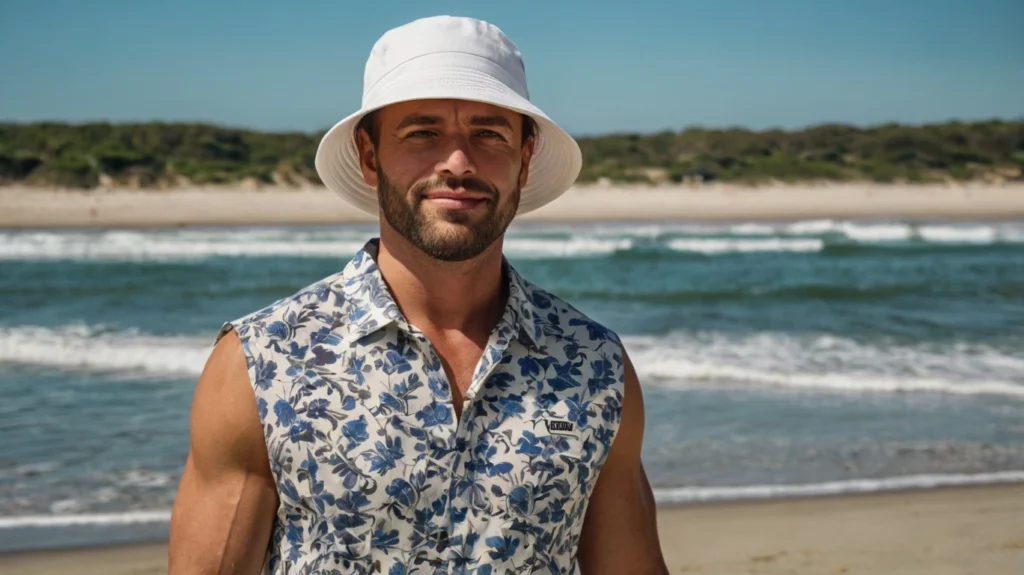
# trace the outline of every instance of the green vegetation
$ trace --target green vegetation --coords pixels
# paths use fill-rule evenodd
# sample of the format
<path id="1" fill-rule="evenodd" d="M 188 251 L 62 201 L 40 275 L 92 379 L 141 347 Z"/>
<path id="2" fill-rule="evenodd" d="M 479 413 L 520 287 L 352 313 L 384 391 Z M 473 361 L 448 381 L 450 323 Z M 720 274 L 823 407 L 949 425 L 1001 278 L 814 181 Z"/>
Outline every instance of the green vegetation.
<path id="1" fill-rule="evenodd" d="M 726 181 L 748 183 L 779 181 L 833 180 L 904 181 L 917 182 L 992 178 L 1021 179 L 1024 171 L 1024 120 L 910 126 L 893 124 L 864 128 L 831 124 L 794 131 L 690 128 L 682 131 L 651 134 L 617 134 L 580 138 L 585 164 L 579 181 L 653 182 Z M 199 124 L 169 123 L 124 124 L 0 123 L 0 184 L 93 188 L 101 184 L 140 187 L 170 187 L 186 184 L 223 184 L 247 182 L 288 186 L 319 182 L 312 162 L 322 133 L 267 133 Z"/>
<path id="2" fill-rule="evenodd" d="M 952 123 L 922 126 L 887 125 L 864 128 L 842 125 L 821 125 L 798 131 L 709 130 L 697 128 L 651 135 L 625 134 L 582 139 L 580 143 L 584 154 L 584 170 L 580 180 L 591 181 L 604 177 L 611 180 L 660 181 L 712 180 L 751 183 L 778 181 L 834 180 L 905 181 L 915 182 L 976 179 L 994 176 L 1010 179 L 1020 178 L 1024 167 L 1024 121 L 1012 122 L 993 121 L 977 123 Z"/>
<path id="3" fill-rule="evenodd" d="M 313 163 L 319 136 L 299 133 L 265 133 L 206 125 L 177 123 L 117 124 L 97 123 L 76 125 L 52 123 L 16 124 L 0 124 L 0 184 L 22 183 L 30 185 L 90 188 L 98 186 L 104 177 L 117 184 L 140 187 L 169 187 L 188 182 L 199 184 L 217 184 L 238 183 L 249 177 L 256 182 L 295 185 L 309 181 L 318 182 Z"/>

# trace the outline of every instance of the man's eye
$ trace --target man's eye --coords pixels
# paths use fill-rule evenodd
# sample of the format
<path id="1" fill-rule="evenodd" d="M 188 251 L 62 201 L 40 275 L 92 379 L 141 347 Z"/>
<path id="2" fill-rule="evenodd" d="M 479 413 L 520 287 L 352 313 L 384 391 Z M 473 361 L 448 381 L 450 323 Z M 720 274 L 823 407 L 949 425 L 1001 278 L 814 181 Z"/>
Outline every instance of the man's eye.
<path id="1" fill-rule="evenodd" d="M 434 131 L 426 130 L 417 130 L 407 134 L 406 137 L 421 138 L 427 138 L 432 137 L 436 134 Z"/>
<path id="2" fill-rule="evenodd" d="M 502 135 L 494 131 L 490 130 L 481 130 L 477 132 L 478 137 L 479 136 L 490 139 L 491 138 L 495 138 L 503 140 L 506 139 Z"/>

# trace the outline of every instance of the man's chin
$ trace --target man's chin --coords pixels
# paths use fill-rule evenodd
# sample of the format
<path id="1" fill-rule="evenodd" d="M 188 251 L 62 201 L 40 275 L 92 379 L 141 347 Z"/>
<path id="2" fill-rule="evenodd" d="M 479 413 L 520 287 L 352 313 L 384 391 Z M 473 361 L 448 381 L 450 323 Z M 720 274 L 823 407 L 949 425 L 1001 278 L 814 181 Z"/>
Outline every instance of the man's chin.
<path id="1" fill-rule="evenodd" d="M 456 263 L 470 260 L 480 255 L 486 248 L 480 250 L 478 245 L 472 247 L 468 244 L 454 241 L 446 241 L 444 242 L 432 242 L 426 245 L 419 246 L 421 251 L 426 255 L 434 260 L 451 263 Z"/>
<path id="2" fill-rule="evenodd" d="M 475 227 L 465 224 L 445 222 L 436 222 L 427 229 L 421 231 L 421 236 L 435 244 L 455 247 L 470 244 L 474 242 L 478 235 Z"/>
<path id="3" fill-rule="evenodd" d="M 426 221 L 429 221 L 432 225 L 445 226 L 453 226 L 466 227 L 478 225 L 486 221 L 488 218 L 493 217 L 493 213 L 486 206 L 482 206 L 471 209 L 465 209 L 453 210 L 430 206 L 423 206 L 421 213 Z"/>
<path id="4" fill-rule="evenodd" d="M 428 229 L 422 230 L 420 236 L 420 249 L 433 258 L 443 261 L 454 262 L 469 260 L 486 250 L 491 244 L 482 247 L 477 228 L 464 225 L 445 223 L 436 223 Z"/>

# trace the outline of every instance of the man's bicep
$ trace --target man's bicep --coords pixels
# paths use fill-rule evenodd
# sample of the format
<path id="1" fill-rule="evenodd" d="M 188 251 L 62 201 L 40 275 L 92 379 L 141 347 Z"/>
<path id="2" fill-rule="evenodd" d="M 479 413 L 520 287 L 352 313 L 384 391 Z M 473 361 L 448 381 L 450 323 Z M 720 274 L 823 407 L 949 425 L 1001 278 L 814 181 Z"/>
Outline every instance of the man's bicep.
<path id="1" fill-rule="evenodd" d="M 276 489 L 271 475 L 254 395 L 249 385 L 246 364 L 237 335 L 230 333 L 216 345 L 197 386 L 192 407 L 190 430 L 190 450 L 175 502 L 171 527 L 169 570 L 171 575 L 190 573 L 258 573 L 262 566 L 277 505 Z"/>
<path id="2" fill-rule="evenodd" d="M 598 480 L 589 502 L 578 556 L 583 575 L 596 575 L 639 572 L 655 575 L 667 572 L 663 561 L 657 529 L 656 510 L 652 492 L 641 461 L 641 456 L 645 419 L 641 389 L 634 369 L 624 353 L 626 376 L 623 397 L 622 419 L 610 452 L 598 476 Z"/>

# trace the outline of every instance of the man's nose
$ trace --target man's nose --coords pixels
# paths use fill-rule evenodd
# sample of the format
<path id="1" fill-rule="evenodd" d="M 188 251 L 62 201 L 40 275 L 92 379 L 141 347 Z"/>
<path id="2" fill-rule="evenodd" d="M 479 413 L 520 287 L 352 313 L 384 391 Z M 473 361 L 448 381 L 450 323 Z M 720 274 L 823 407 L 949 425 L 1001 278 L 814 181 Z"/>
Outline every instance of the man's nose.
<path id="1" fill-rule="evenodd" d="M 444 157 L 437 165 L 435 169 L 437 173 L 443 176 L 456 177 L 462 177 L 475 175 L 477 170 L 467 150 L 468 143 L 465 139 L 461 138 L 451 138 L 446 150 L 445 149 Z"/>

